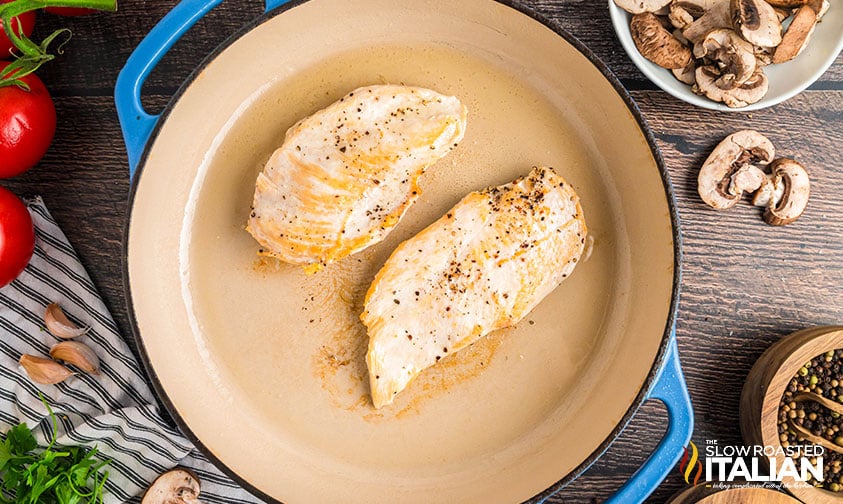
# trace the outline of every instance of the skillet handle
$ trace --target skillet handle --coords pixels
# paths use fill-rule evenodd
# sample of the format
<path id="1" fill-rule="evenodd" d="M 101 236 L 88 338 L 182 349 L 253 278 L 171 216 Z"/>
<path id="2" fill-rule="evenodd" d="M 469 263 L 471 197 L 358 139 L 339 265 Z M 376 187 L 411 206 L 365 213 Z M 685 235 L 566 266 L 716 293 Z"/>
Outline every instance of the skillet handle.
<path id="1" fill-rule="evenodd" d="M 115 102 L 129 161 L 129 177 L 133 179 L 137 165 L 160 115 L 152 115 L 146 112 L 141 101 L 142 86 L 154 67 L 176 42 L 200 19 L 224 0 L 182 0 L 167 14 L 152 29 L 131 54 L 118 76 L 115 87 Z M 267 12 L 280 6 L 290 0 L 265 0 Z"/>
<path id="2" fill-rule="evenodd" d="M 632 476 L 605 504 L 624 504 L 641 503 L 656 489 L 679 460 L 692 435 L 694 419 L 692 406 L 680 364 L 674 329 L 667 350 L 665 360 L 647 396 L 647 400 L 660 400 L 666 406 L 668 414 L 668 426 L 666 434 L 654 451 L 645 462 Z"/>

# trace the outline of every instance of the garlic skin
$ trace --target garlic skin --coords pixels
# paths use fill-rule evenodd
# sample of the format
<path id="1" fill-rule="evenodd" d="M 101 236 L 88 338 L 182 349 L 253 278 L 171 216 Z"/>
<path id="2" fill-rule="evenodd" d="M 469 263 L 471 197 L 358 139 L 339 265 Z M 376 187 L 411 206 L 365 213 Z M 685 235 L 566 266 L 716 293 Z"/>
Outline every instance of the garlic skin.
<path id="1" fill-rule="evenodd" d="M 50 385 L 59 383 L 75 374 L 66 367 L 52 360 L 27 354 L 23 354 L 18 362 L 24 369 L 32 381 L 41 384 Z"/>
<path id="2" fill-rule="evenodd" d="M 51 334 L 61 339 L 67 339 L 79 337 L 87 333 L 90 328 L 80 328 L 70 321 L 66 316 L 57 303 L 52 303 L 45 309 L 44 323 Z"/>
<path id="3" fill-rule="evenodd" d="M 74 341 L 64 341 L 51 346 L 50 355 L 54 360 L 63 361 L 76 367 L 87 373 L 94 374 L 99 374 L 99 359 L 92 349 L 85 344 Z"/>

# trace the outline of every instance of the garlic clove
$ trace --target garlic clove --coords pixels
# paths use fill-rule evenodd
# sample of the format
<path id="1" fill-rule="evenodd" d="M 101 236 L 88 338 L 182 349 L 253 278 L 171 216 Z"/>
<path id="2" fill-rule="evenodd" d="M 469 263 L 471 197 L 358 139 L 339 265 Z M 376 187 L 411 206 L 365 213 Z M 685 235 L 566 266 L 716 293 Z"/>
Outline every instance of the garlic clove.
<path id="1" fill-rule="evenodd" d="M 32 381 L 41 384 L 50 385 L 59 383 L 71 376 L 75 374 L 66 367 L 52 360 L 27 354 L 23 354 L 18 362 L 24 369 Z"/>
<path id="2" fill-rule="evenodd" d="M 99 374 L 99 359 L 93 350 L 85 344 L 74 341 L 64 341 L 51 346 L 50 355 L 55 360 L 63 361 L 76 367 L 87 373 L 95 374 Z"/>
<path id="3" fill-rule="evenodd" d="M 51 303 L 46 309 L 44 317 L 44 322 L 50 333 L 59 338 L 64 339 L 68 339 L 78 337 L 87 333 L 90 328 L 80 328 L 70 321 L 57 303 Z"/>

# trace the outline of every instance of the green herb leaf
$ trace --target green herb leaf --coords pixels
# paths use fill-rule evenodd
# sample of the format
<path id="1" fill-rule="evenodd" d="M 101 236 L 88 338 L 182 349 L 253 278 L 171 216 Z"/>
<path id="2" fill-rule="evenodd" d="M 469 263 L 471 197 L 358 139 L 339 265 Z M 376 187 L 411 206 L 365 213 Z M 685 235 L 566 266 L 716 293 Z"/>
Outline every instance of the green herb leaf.
<path id="1" fill-rule="evenodd" d="M 24 422 L 18 425 L 13 427 L 7 432 L 6 437 L 11 452 L 17 454 L 24 454 L 37 448 L 37 442 L 32 432 Z"/>
<path id="2" fill-rule="evenodd" d="M 47 448 L 39 451 L 36 440 L 31 430 L 23 423 L 11 428 L 0 443 L 0 477 L 2 481 L 0 497 L 0 504 L 91 504 L 102 503 L 105 482 L 108 478 L 108 472 L 99 473 L 110 461 L 97 459 L 97 448 L 88 449 L 82 446 L 54 447 L 58 428 L 57 418 L 42 396 L 42 401 L 47 409 L 53 428 L 50 442 Z"/>

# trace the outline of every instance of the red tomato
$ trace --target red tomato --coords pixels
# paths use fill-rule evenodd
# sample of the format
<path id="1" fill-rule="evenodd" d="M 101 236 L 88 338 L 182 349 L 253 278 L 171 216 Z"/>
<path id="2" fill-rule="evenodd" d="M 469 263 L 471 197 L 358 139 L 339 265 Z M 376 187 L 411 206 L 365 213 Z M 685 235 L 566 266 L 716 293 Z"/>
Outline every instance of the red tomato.
<path id="1" fill-rule="evenodd" d="M 5 286 L 16 278 L 24 269 L 29 262 L 33 253 L 35 240 L 34 229 L 31 215 L 22 201 L 12 192 L 0 186 L 0 287 Z"/>
<path id="2" fill-rule="evenodd" d="M 0 87 L 0 178 L 8 178 L 24 172 L 39 162 L 52 142 L 56 127 L 56 111 L 49 93 L 40 79 L 33 73 L 21 79 L 31 88 L 27 92 L 15 85 Z M 0 61 L 0 76 L 8 63 Z"/>
<path id="3" fill-rule="evenodd" d="M 35 22 L 35 11 L 29 11 L 24 13 L 12 20 L 11 25 L 19 36 L 21 33 L 16 20 L 20 21 L 23 32 L 27 37 L 31 35 Z M 2 27 L 0 25 L 0 59 L 12 59 L 11 51 L 13 47 L 11 42 Z M 7 3 L 13 0 L 0 0 L 0 3 Z"/>
<path id="4" fill-rule="evenodd" d="M 50 13 L 65 16 L 81 16 L 91 14 L 97 12 L 97 9 L 83 8 L 61 7 L 46 7 L 45 10 Z"/>

